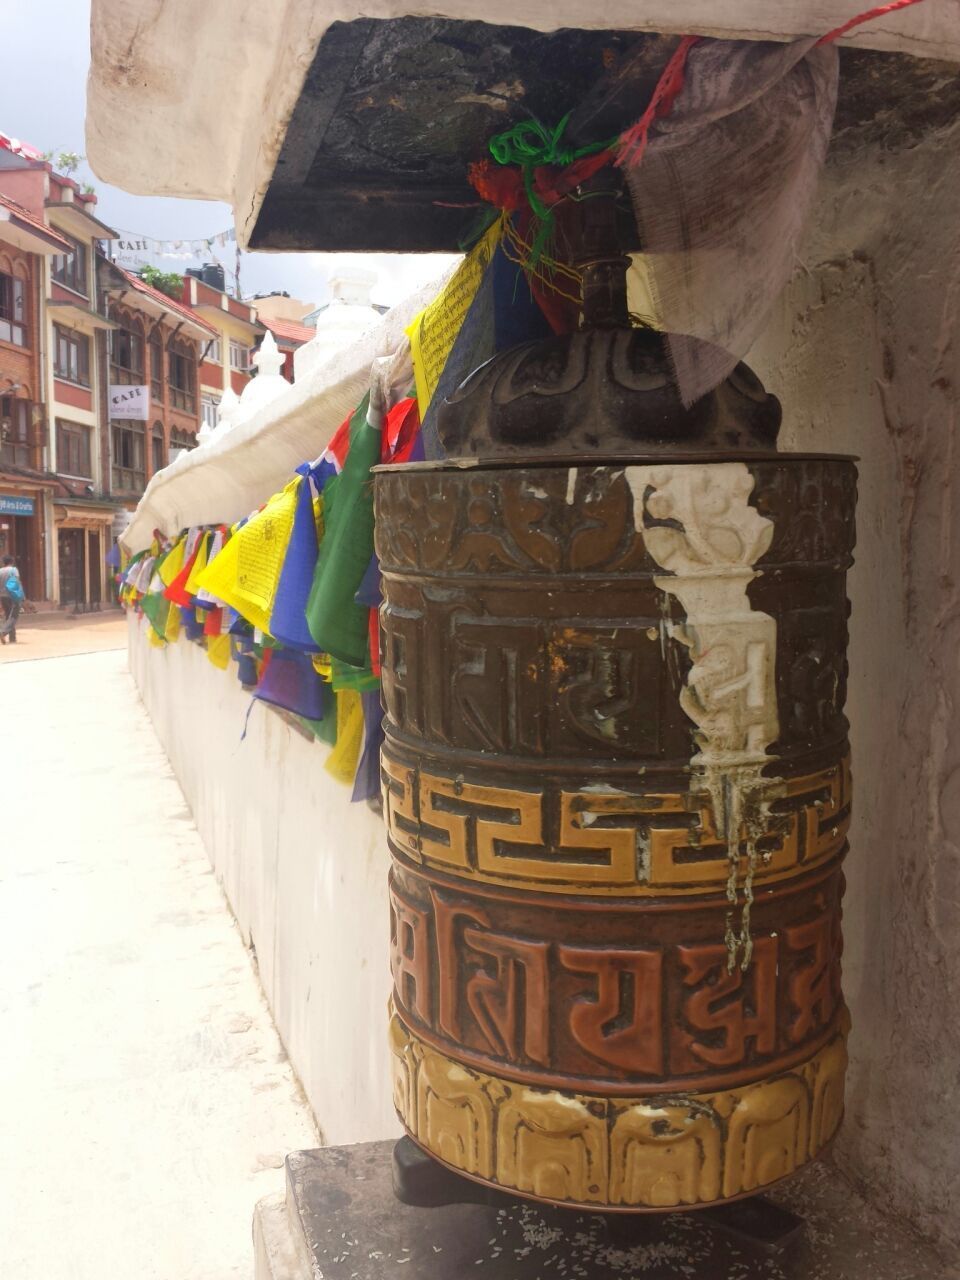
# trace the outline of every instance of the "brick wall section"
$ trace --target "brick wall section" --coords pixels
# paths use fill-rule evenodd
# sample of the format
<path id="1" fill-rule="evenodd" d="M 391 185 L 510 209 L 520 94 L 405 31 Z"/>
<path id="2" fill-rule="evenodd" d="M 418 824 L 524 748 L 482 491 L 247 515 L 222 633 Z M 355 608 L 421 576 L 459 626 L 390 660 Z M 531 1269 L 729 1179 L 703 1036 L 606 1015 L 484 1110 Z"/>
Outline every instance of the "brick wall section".
<path id="1" fill-rule="evenodd" d="M 0 395 L 9 394 L 10 383 L 21 383 L 21 388 L 15 395 L 38 405 L 42 399 L 42 379 L 39 361 L 41 308 L 40 289 L 41 274 L 38 258 L 0 239 L 0 272 L 23 279 L 26 287 L 27 306 L 26 335 L 28 345 L 24 347 L 0 340 Z M 39 469 L 41 465 L 41 431 L 37 438 L 33 465 Z"/>
<path id="2" fill-rule="evenodd" d="M 110 429 L 109 406 L 109 369 L 107 343 L 107 333 L 99 329 L 95 335 L 94 346 L 96 355 L 99 393 L 97 415 L 100 426 L 100 470 L 99 489 L 104 494 L 109 494 L 111 490 L 112 443 Z"/>
<path id="3" fill-rule="evenodd" d="M 0 340 L 0 377 L 8 376 L 30 387 L 30 399 L 39 400 L 40 382 L 37 354 L 38 350 L 39 316 L 38 273 L 35 257 L 0 239 L 0 272 L 21 278 L 25 281 L 28 304 L 27 328 L 29 345 L 25 348 Z M 5 384 L 0 383 L 0 395 Z"/>

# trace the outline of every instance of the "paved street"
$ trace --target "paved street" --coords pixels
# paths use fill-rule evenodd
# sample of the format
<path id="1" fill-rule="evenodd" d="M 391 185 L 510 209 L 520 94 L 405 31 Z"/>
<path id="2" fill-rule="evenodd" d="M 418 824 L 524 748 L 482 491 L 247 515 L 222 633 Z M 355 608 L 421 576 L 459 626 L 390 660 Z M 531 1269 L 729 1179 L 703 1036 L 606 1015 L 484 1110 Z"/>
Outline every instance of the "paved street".
<path id="1" fill-rule="evenodd" d="M 282 1188 L 285 1151 L 316 1145 L 316 1133 L 261 996 L 254 969 L 211 871 L 184 800 L 128 676 L 124 651 L 107 651 L 16 663 L 0 673 L 4 752 L 0 878 L 0 1276 L 8 1280 L 219 1280 L 252 1276 L 250 1218 L 257 1198 Z M 56 649 L 46 629 L 26 627 L 16 653 L 38 657 Z M 122 640 L 122 625 L 107 617 L 93 638 Z M 75 619 L 60 631 L 62 648 L 84 639 Z M 10 662 L 11 646 L 4 646 L 0 666 Z"/>
<path id="2" fill-rule="evenodd" d="M 106 608 L 101 611 L 76 616 L 68 612 L 59 611 L 20 615 L 17 630 L 17 642 L 0 644 L 0 665 L 37 659 L 126 648 L 126 622 L 124 613 L 120 609 Z"/>

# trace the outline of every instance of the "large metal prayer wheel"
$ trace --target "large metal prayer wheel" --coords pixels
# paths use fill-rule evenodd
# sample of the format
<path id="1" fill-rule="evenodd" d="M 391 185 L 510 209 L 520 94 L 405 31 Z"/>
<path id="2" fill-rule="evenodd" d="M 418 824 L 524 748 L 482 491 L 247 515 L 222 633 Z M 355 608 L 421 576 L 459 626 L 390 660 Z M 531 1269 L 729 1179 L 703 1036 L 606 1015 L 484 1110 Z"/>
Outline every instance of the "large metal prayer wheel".
<path id="1" fill-rule="evenodd" d="M 671 338 L 629 324 L 615 176 L 600 174 L 576 206 L 571 245 L 583 284 L 580 329 L 503 352 L 479 367 L 439 409 L 438 430 L 450 461 L 383 469 L 376 479 L 377 545 L 383 578 L 384 809 L 391 852 L 392 1043 L 396 1108 L 409 1135 L 432 1157 L 478 1182 L 560 1204 L 631 1212 L 701 1206 L 752 1194 L 804 1166 L 829 1144 L 842 1118 L 847 1018 L 840 987 L 842 869 L 850 805 L 845 689 L 848 604 L 844 585 L 854 543 L 855 467 L 850 459 L 775 453 L 781 406 L 742 363 L 709 394 L 685 405 L 672 373 Z"/>
<path id="2" fill-rule="evenodd" d="M 727 459 L 685 457 L 480 465 L 420 464 L 384 471 L 377 477 L 377 537 L 383 580 L 384 797 L 390 845 L 394 995 L 391 1030 L 396 1108 L 411 1138 L 438 1160 L 475 1180 L 548 1201 L 632 1211 L 703 1205 L 751 1194 L 798 1169 L 830 1143 L 843 1115 L 846 1016 L 840 990 L 841 902 L 850 795 L 845 697 L 847 614 L 845 579 L 854 540 L 855 467 L 840 457 L 747 454 Z"/>

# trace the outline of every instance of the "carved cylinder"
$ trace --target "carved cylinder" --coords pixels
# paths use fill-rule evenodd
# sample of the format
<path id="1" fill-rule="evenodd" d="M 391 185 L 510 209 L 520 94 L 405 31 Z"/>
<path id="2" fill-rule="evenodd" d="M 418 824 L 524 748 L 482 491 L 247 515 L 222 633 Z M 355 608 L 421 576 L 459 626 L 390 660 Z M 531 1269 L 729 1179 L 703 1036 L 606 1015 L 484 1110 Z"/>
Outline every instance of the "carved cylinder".
<path id="1" fill-rule="evenodd" d="M 846 1019 L 840 988 L 840 913 L 850 796 L 845 717 L 846 577 L 854 541 L 855 468 L 848 459 L 770 454 L 740 460 L 408 466 L 377 476 L 377 540 L 383 579 L 384 806 L 392 858 L 393 1057 L 396 1107 L 408 1132 L 428 1152 L 467 1176 L 528 1196 L 576 1206 L 636 1211 L 703 1205 L 752 1193 L 803 1166 L 831 1140 L 842 1115 Z"/>

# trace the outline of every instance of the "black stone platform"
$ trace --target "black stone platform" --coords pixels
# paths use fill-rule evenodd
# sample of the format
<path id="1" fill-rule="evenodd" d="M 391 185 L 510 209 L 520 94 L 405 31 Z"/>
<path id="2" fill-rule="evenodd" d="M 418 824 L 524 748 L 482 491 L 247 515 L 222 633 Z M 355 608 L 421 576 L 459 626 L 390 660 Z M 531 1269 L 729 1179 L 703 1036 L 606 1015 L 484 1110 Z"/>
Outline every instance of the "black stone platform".
<path id="1" fill-rule="evenodd" d="M 608 1218 L 513 1201 L 496 1204 L 450 1204 L 429 1208 L 405 1205 L 395 1197 L 392 1177 L 393 1141 L 293 1153 L 287 1159 L 286 1206 L 258 1207 L 258 1280 L 482 1280 L 754 1280 L 946 1280 L 954 1274 L 932 1250 L 898 1228 L 890 1216 L 877 1213 L 828 1165 L 813 1165 L 769 1198 L 804 1219 L 805 1227 L 785 1248 L 775 1252 L 732 1235 L 701 1213 L 633 1216 L 610 1225 Z M 273 1234 L 272 1263 L 263 1236 Z M 273 1212 L 272 1228 L 263 1216 Z"/>

